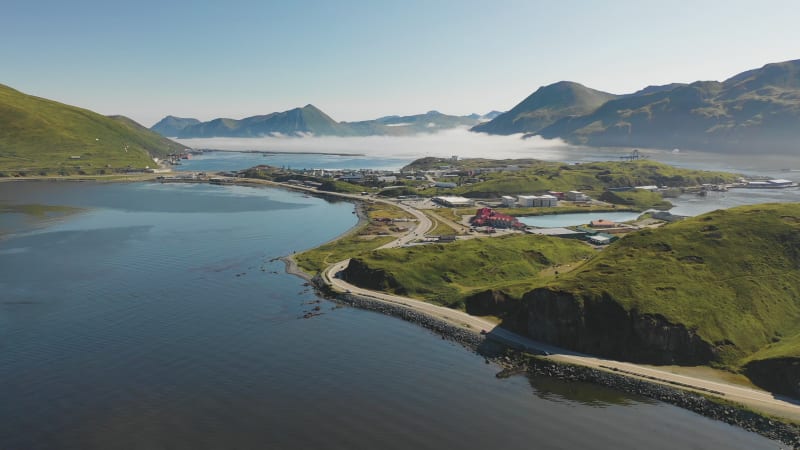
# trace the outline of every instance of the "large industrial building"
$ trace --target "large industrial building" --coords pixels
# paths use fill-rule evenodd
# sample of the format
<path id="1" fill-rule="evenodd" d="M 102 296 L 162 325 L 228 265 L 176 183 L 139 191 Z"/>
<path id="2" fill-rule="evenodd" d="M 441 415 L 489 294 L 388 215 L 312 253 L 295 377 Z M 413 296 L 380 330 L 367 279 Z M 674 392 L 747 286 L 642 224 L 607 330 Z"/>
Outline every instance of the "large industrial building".
<path id="1" fill-rule="evenodd" d="M 468 198 L 457 196 L 438 196 L 432 198 L 432 201 L 441 205 L 448 207 L 460 207 L 471 206 L 475 203 L 473 200 Z"/>

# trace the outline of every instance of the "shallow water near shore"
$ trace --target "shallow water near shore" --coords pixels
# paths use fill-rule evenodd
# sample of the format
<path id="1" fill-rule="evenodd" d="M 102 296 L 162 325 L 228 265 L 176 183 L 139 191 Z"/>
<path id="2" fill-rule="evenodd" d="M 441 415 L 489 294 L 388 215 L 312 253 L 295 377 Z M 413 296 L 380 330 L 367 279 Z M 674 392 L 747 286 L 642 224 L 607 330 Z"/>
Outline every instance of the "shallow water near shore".
<path id="1" fill-rule="evenodd" d="M 0 449 L 207 448 L 431 448 L 708 448 L 775 449 L 778 443 L 675 407 L 592 385 L 520 376 L 497 380 L 498 367 L 484 362 L 483 358 L 418 326 L 371 312 L 340 306 L 320 298 L 297 277 L 285 274 L 283 263 L 273 259 L 323 243 L 356 223 L 351 202 L 332 202 L 278 189 L 182 184 L 0 183 L 0 202 L 77 206 L 86 210 L 39 226 L 21 226 L 16 218 L 13 232 L 0 243 Z M 320 315 L 303 320 L 304 313 L 317 308 Z"/>

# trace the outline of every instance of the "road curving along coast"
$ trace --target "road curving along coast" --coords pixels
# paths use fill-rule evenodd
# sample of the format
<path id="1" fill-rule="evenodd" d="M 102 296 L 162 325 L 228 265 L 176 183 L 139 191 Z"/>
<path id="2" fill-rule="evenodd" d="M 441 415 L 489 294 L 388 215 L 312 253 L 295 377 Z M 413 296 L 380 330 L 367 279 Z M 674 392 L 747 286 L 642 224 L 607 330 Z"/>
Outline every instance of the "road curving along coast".
<path id="1" fill-rule="evenodd" d="M 790 423 L 783 423 L 769 418 L 774 416 L 793 423 L 800 423 L 800 402 L 777 396 L 762 390 L 670 372 L 636 364 L 587 355 L 535 341 L 500 327 L 491 321 L 456 310 L 424 302 L 420 300 L 362 288 L 349 283 L 339 276 L 349 263 L 349 258 L 330 265 L 312 280 L 318 288 L 331 294 L 342 303 L 398 317 L 420 325 L 476 351 L 489 342 L 538 356 L 534 358 L 494 359 L 507 368 L 517 368 L 533 374 L 544 374 L 570 380 L 590 381 L 639 395 L 643 395 L 691 410 L 705 416 L 723 421 L 783 442 L 794 447 L 800 447 L 800 428 Z M 395 205 L 417 218 L 417 224 L 403 235 L 377 249 L 400 247 L 424 236 L 433 227 L 430 218 L 421 211 L 399 202 L 370 198 L 370 200 Z M 325 192 L 325 194 L 362 201 L 363 197 L 357 195 Z M 301 274 L 288 256 L 287 268 L 291 268 L 290 273 Z"/>

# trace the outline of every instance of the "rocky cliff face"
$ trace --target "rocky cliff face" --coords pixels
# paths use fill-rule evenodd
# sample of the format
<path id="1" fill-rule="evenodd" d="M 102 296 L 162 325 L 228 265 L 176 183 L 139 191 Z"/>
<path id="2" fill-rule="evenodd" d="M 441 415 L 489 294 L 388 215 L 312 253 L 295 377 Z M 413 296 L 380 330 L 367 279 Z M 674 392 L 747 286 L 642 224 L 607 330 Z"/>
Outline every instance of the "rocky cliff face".
<path id="1" fill-rule="evenodd" d="M 680 324 L 672 324 L 660 315 L 641 314 L 634 310 L 627 311 L 606 295 L 593 298 L 578 298 L 570 293 L 541 288 L 527 293 L 523 299 L 527 332 L 532 338 L 579 351 L 627 360 L 660 364 L 704 364 L 716 359 L 714 347 L 700 338 L 696 333 Z"/>
<path id="2" fill-rule="evenodd" d="M 518 310 L 520 306 L 519 301 L 510 297 L 502 291 L 492 289 L 472 294 L 465 299 L 466 312 L 472 315 L 484 316 L 487 315 L 501 315 Z"/>
<path id="3" fill-rule="evenodd" d="M 348 267 L 342 273 L 342 278 L 350 283 L 367 289 L 385 291 L 390 290 L 400 295 L 404 295 L 406 291 L 396 280 L 393 276 L 382 269 L 373 269 L 369 267 L 360 259 L 355 258 L 350 260 Z"/>
<path id="4" fill-rule="evenodd" d="M 752 361 L 745 366 L 745 374 L 757 385 L 769 391 L 794 397 L 795 398 L 800 398 L 800 359 L 796 358 L 776 358 L 762 360 Z"/>

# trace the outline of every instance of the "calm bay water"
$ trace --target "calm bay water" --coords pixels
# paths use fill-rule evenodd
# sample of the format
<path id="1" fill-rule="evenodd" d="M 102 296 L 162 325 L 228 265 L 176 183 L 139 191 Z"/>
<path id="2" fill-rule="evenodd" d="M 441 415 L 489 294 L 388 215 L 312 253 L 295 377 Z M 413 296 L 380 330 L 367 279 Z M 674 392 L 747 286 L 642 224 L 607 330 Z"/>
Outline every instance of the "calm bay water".
<path id="1" fill-rule="evenodd" d="M 72 205 L 86 209 L 53 222 L 0 214 L 0 229 L 14 230 L 0 241 L 0 449 L 146 449 L 293 448 L 369 449 L 604 448 L 630 449 L 649 448 L 777 448 L 777 443 L 672 406 L 589 385 L 522 377 L 495 379 L 496 366 L 484 364 L 483 359 L 410 323 L 364 311 L 341 307 L 317 297 L 298 278 L 284 274 L 282 264 L 273 258 L 325 242 L 354 225 L 353 207 L 274 189 L 172 184 L 0 183 L 0 203 Z M 302 314 L 318 305 L 323 315 L 304 320 Z"/>
<path id="2" fill-rule="evenodd" d="M 284 167 L 296 169 L 353 169 L 398 170 L 412 161 L 411 159 L 391 158 L 362 155 L 335 155 L 300 153 L 267 153 L 211 151 L 197 155 L 193 155 L 191 160 L 183 160 L 180 165 L 173 167 L 177 171 L 236 171 L 260 165 L 269 165 L 275 167 Z"/>

